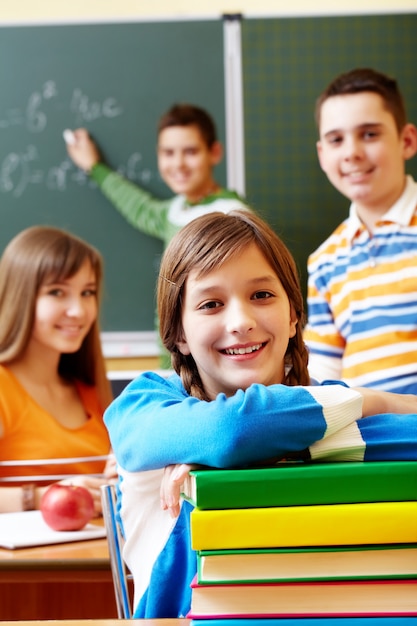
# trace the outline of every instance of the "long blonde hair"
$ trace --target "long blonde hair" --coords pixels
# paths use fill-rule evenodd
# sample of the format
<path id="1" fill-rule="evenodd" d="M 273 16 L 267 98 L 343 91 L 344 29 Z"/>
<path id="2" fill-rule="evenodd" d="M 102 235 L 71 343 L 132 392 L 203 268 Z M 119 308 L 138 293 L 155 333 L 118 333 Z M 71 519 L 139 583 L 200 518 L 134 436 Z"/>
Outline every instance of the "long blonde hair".
<path id="1" fill-rule="evenodd" d="M 203 276 L 220 267 L 227 261 L 238 255 L 251 243 L 255 243 L 276 273 L 282 284 L 297 318 L 296 333 L 289 341 L 286 356 L 286 374 L 283 383 L 291 386 L 309 384 L 310 380 L 307 367 L 308 361 L 308 352 L 302 338 L 302 330 L 304 323 L 304 306 L 297 269 L 292 255 L 279 237 L 261 218 L 250 212 L 237 210 L 226 214 L 216 212 L 197 218 L 181 229 L 169 244 L 162 259 L 157 290 L 158 311 L 161 337 L 163 344 L 171 354 L 172 366 L 181 377 L 187 392 L 202 399 L 207 399 L 193 356 L 181 354 L 177 347 L 178 342 L 183 340 L 182 317 L 182 305 L 185 283 L 191 270 L 198 270 L 198 276 Z"/>
<path id="2" fill-rule="evenodd" d="M 26 349 L 31 336 L 34 323 L 37 296 L 42 285 L 47 281 L 57 282 L 73 276 L 87 260 L 90 263 L 95 275 L 97 286 L 97 301 L 100 302 L 103 267 L 101 255 L 96 249 L 79 238 L 63 230 L 47 226 L 32 226 L 15 236 L 6 247 L 0 261 L 0 363 L 6 364 L 19 359 Z M 110 385 L 107 379 L 101 345 L 98 319 L 96 319 L 85 338 L 79 350 L 71 354 L 62 354 L 59 363 L 59 373 L 68 380 L 79 380 L 89 385 L 96 385 L 104 409 L 109 404 L 111 397 Z"/>

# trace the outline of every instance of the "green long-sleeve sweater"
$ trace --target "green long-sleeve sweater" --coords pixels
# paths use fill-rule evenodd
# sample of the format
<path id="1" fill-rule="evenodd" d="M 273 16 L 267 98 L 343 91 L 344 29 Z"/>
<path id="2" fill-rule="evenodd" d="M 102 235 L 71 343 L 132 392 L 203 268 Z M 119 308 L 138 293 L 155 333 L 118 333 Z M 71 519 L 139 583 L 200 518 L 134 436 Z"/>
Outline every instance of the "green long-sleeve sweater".
<path id="1" fill-rule="evenodd" d="M 217 211 L 226 213 L 234 209 L 249 208 L 244 200 L 234 191 L 222 189 L 208 196 L 197 204 L 189 204 L 184 196 L 178 195 L 166 200 L 159 199 L 131 182 L 102 163 L 98 163 L 92 168 L 90 176 L 98 185 L 104 195 L 132 226 L 144 233 L 162 240 L 165 248 L 173 236 L 182 227 L 194 219 L 205 214 Z"/>

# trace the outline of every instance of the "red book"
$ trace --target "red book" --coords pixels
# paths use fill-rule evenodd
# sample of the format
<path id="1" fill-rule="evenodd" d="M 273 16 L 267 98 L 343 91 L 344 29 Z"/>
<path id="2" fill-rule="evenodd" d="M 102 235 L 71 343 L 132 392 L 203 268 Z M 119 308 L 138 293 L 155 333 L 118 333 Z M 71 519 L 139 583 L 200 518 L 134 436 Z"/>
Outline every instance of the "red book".
<path id="1" fill-rule="evenodd" d="M 417 579 L 405 580 L 380 580 L 279 583 L 212 585 L 198 585 L 195 578 L 192 584 L 192 598 L 189 618 L 252 617 L 282 617 L 367 616 L 417 616 Z"/>

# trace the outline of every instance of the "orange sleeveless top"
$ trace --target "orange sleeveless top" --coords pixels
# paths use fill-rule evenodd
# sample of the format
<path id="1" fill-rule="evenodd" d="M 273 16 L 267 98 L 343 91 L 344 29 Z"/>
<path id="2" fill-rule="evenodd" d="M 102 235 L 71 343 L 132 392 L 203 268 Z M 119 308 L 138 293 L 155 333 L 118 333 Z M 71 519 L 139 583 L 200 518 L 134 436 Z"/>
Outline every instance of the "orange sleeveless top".
<path id="1" fill-rule="evenodd" d="M 77 382 L 76 387 L 88 418 L 82 426 L 76 429 L 69 429 L 60 424 L 56 419 L 37 404 L 10 371 L 4 366 L 0 365 L 0 419 L 3 429 L 3 434 L 0 438 L 0 461 L 42 459 L 59 459 L 71 457 L 85 457 L 107 455 L 110 449 L 109 437 L 102 418 L 103 412 L 96 389 L 83 383 Z M 103 473 L 105 460 L 67 463 L 52 465 L 27 465 L 23 467 L 4 466 L 0 465 L 0 477 L 46 475 L 52 479 L 53 475 L 86 473 L 90 474 Z M 5 486 L 9 483 L 1 482 Z"/>

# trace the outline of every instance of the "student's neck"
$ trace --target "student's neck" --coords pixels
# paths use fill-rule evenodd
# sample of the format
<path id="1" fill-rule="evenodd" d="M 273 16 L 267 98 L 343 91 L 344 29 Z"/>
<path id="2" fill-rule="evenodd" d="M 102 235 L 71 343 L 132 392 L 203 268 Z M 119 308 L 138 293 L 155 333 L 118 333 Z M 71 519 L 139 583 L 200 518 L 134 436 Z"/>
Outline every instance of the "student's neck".
<path id="1" fill-rule="evenodd" d="M 364 205 L 359 202 L 355 202 L 357 214 L 360 219 L 371 235 L 373 234 L 376 225 L 386 213 L 390 210 L 403 194 L 406 184 L 406 179 L 404 179 L 403 185 L 392 192 L 391 196 L 386 198 L 384 203 L 376 205 Z"/>
<path id="2" fill-rule="evenodd" d="M 46 351 L 40 355 L 38 350 L 33 350 L 29 346 L 22 356 L 17 360 L 9 364 L 9 369 L 20 379 L 29 379 L 36 385 L 48 387 L 59 385 L 62 381 L 58 371 L 58 367 L 60 358 L 60 354 L 52 351 Z"/>
<path id="3" fill-rule="evenodd" d="M 372 236 L 375 229 L 376 224 L 380 221 L 381 217 L 388 211 L 386 210 L 377 211 L 365 207 L 361 207 L 357 206 L 357 212 L 358 216 L 365 227 Z"/>
<path id="4" fill-rule="evenodd" d="M 213 180 L 207 185 L 204 191 L 197 195 L 193 196 L 186 196 L 186 199 L 189 204 L 197 204 L 202 201 L 209 196 L 219 191 L 221 187 L 217 182 Z"/>

